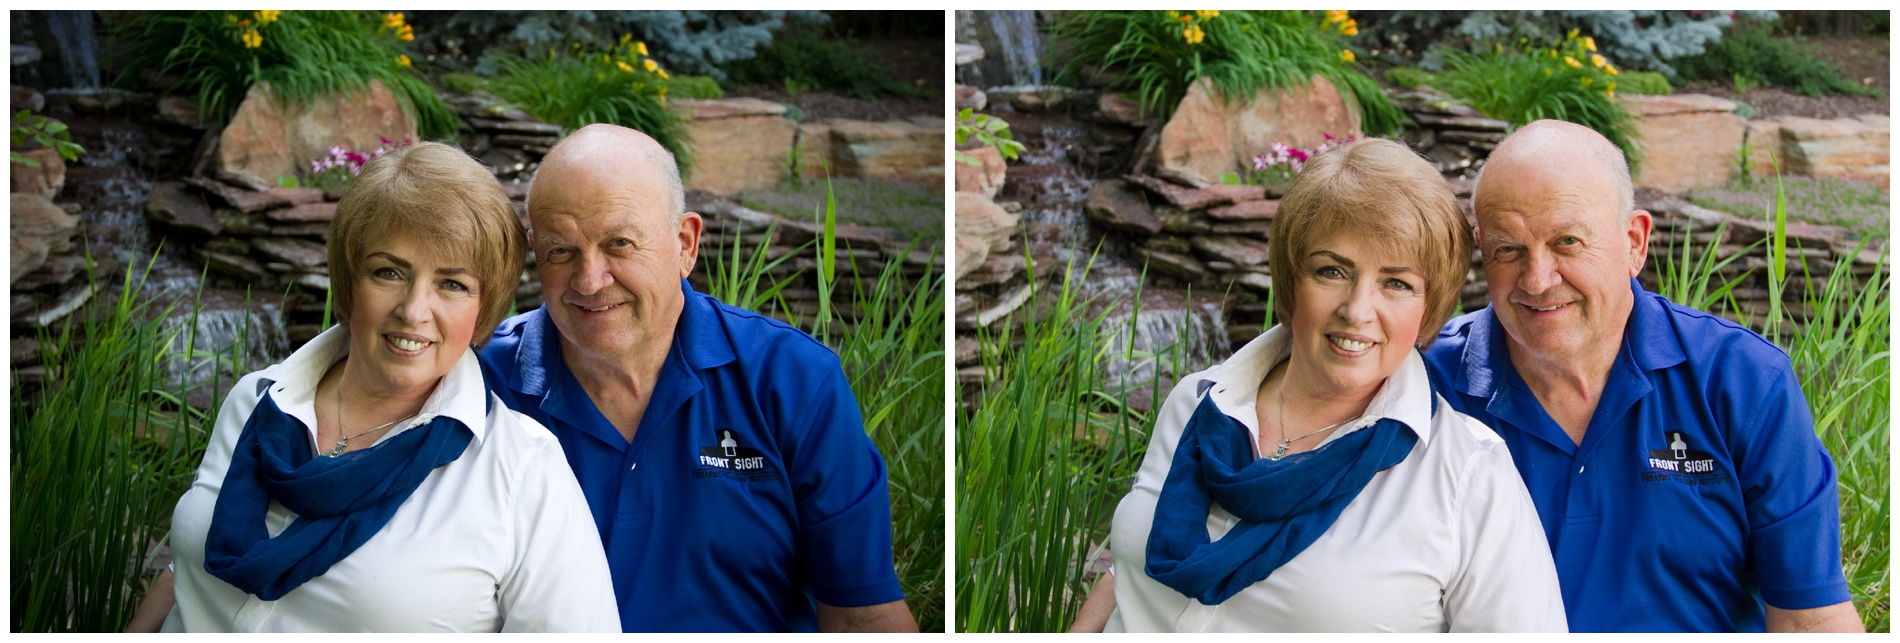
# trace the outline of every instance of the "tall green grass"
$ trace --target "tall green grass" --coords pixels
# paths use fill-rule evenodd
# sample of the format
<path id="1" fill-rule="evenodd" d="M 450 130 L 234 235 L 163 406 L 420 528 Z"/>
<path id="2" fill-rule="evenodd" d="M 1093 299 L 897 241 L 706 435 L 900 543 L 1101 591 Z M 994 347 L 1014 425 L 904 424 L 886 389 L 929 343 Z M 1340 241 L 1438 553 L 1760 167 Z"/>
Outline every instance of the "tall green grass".
<path id="1" fill-rule="evenodd" d="M 667 79 L 651 58 L 639 53 L 633 42 L 623 42 L 610 52 L 597 52 L 573 46 L 565 55 L 548 49 L 544 55 L 518 56 L 496 53 L 493 60 L 500 74 L 486 83 L 490 91 L 548 123 L 558 125 L 570 132 L 592 123 L 608 123 L 636 129 L 654 138 L 676 156 L 683 176 L 690 175 L 694 154 L 684 121 L 666 102 Z"/>
<path id="2" fill-rule="evenodd" d="M 124 628 L 145 589 L 141 573 L 153 544 L 165 538 L 174 501 L 188 485 L 204 450 L 205 430 L 215 418 L 183 404 L 187 391 L 198 385 L 221 391 L 230 385 L 229 368 L 244 352 L 243 342 L 214 351 L 197 346 L 197 302 L 182 326 L 165 322 L 181 301 L 162 306 L 140 296 L 146 275 L 128 268 L 117 301 L 80 310 L 56 330 L 40 330 L 45 385 L 30 394 L 14 372 L 10 440 L 10 501 L 11 627 L 14 632 L 85 631 L 117 632 Z M 210 382 L 169 383 L 172 363 L 182 359 L 217 362 Z"/>
<path id="3" fill-rule="evenodd" d="M 1543 118 L 1561 120 L 1591 127 L 1621 149 L 1634 171 L 1643 161 L 1641 136 L 1629 111 L 1613 96 L 1618 76 L 1594 64 L 1590 53 L 1574 36 L 1553 48 L 1534 48 L 1527 45 L 1512 50 L 1499 45 L 1489 52 L 1474 54 L 1453 50 L 1446 52 L 1446 70 L 1433 76 L 1433 85 L 1491 117 L 1509 122 L 1515 128 Z"/>
<path id="4" fill-rule="evenodd" d="M 895 566 L 909 606 L 923 632 L 942 632 L 944 619 L 944 411 L 944 274 L 928 267 L 920 277 L 907 281 L 901 254 L 876 267 L 876 278 L 869 277 L 873 267 L 837 262 L 836 200 L 827 190 L 826 202 L 815 214 L 821 233 L 815 240 L 773 259 L 764 241 L 773 237 L 772 229 L 750 240 L 735 237 L 707 257 L 708 293 L 730 304 L 755 311 L 776 303 L 784 311 L 782 291 L 809 278 L 817 284 L 823 306 L 815 319 L 791 319 L 836 351 L 859 404 L 867 432 L 885 460 L 891 499 Z M 774 277 L 779 267 L 802 256 L 816 260 L 816 274 L 797 273 Z M 842 297 L 851 306 L 833 306 L 831 297 Z M 845 276 L 850 285 L 842 287 L 836 281 Z"/>

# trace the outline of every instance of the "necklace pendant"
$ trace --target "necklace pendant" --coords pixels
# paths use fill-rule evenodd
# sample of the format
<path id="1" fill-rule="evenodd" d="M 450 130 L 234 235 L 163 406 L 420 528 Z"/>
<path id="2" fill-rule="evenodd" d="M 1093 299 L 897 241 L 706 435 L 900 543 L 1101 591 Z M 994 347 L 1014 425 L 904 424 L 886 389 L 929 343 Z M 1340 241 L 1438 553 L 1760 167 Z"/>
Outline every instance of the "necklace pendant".
<path id="1" fill-rule="evenodd" d="M 1290 441 L 1283 440 L 1275 451 L 1267 457 L 1270 460 L 1276 461 L 1282 458 L 1285 454 L 1290 443 Z"/>
<path id="2" fill-rule="evenodd" d="M 343 453 L 346 447 L 347 439 L 337 441 L 333 449 L 323 453 L 324 456 L 333 458 L 338 457 Z"/>

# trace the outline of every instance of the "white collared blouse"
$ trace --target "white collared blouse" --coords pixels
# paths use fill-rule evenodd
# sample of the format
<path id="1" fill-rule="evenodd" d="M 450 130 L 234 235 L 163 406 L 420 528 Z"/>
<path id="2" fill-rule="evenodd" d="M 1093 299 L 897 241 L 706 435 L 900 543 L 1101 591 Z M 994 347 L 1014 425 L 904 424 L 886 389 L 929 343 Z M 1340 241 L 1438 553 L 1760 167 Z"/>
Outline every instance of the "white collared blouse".
<path id="1" fill-rule="evenodd" d="M 1322 445 L 1388 417 L 1401 422 L 1418 434 L 1418 443 L 1404 461 L 1375 475 L 1320 538 L 1269 576 L 1218 605 L 1204 605 L 1150 578 L 1145 572 L 1146 546 L 1158 497 L 1186 423 L 1206 391 L 1220 409 L 1246 426 L 1257 445 L 1256 390 L 1269 371 L 1289 356 L 1289 330 L 1276 325 L 1221 364 L 1181 379 L 1159 410 L 1149 446 L 1131 492 L 1118 504 L 1110 531 L 1117 607 L 1105 630 L 1112 632 L 1321 632 L 1394 631 L 1398 632 L 1565 631 L 1566 622 L 1555 570 L 1535 509 L 1500 437 L 1432 395 L 1422 359 L 1414 350 L 1371 400 L 1365 415 L 1327 436 Z M 1219 539 L 1239 520 L 1216 504 L 1206 520 L 1210 538 Z"/>
<path id="2" fill-rule="evenodd" d="M 378 533 L 328 570 L 275 601 L 264 601 L 209 574 L 204 567 L 205 544 L 215 505 L 240 434 L 262 396 L 261 381 L 281 410 L 305 424 L 315 445 L 315 388 L 324 373 L 348 352 L 348 329 L 339 325 L 324 332 L 282 362 L 242 378 L 226 398 L 193 485 L 177 503 L 172 524 L 176 604 L 163 626 L 166 632 L 620 631 L 617 608 L 598 531 L 558 442 L 543 426 L 495 401 L 491 410 L 476 355 L 468 348 L 414 417 L 386 434 L 378 443 L 444 415 L 462 421 L 475 436 L 461 457 L 432 471 Z M 270 535 L 277 536 L 297 516 L 273 500 L 265 518 Z"/>

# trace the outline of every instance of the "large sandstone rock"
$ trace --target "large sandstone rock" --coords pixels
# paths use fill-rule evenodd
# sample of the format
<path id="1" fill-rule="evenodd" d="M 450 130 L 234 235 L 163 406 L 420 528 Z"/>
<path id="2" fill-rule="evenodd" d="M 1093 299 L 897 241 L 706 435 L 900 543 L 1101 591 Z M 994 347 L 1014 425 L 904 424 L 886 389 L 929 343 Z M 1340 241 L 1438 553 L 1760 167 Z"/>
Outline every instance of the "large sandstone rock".
<path id="1" fill-rule="evenodd" d="M 960 160 L 955 161 L 955 190 L 961 192 L 976 192 L 992 198 L 1003 188 L 1006 171 L 1006 164 L 1000 152 L 992 146 L 985 145 L 976 148 L 962 151 L 964 155 L 977 161 L 979 165 L 971 165 Z"/>
<path id="2" fill-rule="evenodd" d="M 1784 173 L 1826 176 L 1875 181 L 1888 186 L 1890 178 L 1890 121 L 1886 115 L 1864 115 L 1859 117 L 1826 120 L 1798 117 L 1781 118 L 1781 138 Z"/>
<path id="3" fill-rule="evenodd" d="M 1361 118 L 1356 103 L 1347 102 L 1328 80 L 1315 74 L 1306 88 L 1286 90 L 1261 89 L 1250 101 L 1241 96 L 1224 99 L 1211 89 L 1211 81 L 1193 84 L 1161 132 L 1157 160 L 1160 166 L 1192 175 L 1215 183 L 1221 174 L 1250 167 L 1252 156 L 1267 152 L 1276 141 L 1298 148 L 1318 147 L 1327 133 L 1335 137 L 1361 137 Z"/>
<path id="4" fill-rule="evenodd" d="M 1142 191 L 1128 182 L 1113 179 L 1096 183 L 1086 197 L 1084 205 L 1085 216 L 1108 228 L 1139 235 L 1152 235 L 1162 230 L 1163 223 L 1153 210 Z"/>
<path id="5" fill-rule="evenodd" d="M 794 143 L 798 160 L 798 175 L 804 178 L 824 179 L 829 171 L 831 176 L 839 176 L 831 151 L 831 127 L 829 121 L 797 122 Z"/>
<path id="6" fill-rule="evenodd" d="M 317 96 L 308 105 L 276 99 L 267 82 L 252 86 L 223 132 L 216 155 L 216 167 L 268 185 L 276 185 L 280 177 L 307 170 L 310 160 L 328 155 L 328 147 L 335 145 L 358 152 L 376 149 L 384 138 L 393 141 L 418 140 L 416 125 L 399 100 L 382 82 L 372 80 L 367 88 L 358 92 Z"/>
<path id="7" fill-rule="evenodd" d="M 1645 159 L 1634 179 L 1637 186 L 1678 193 L 1696 188 L 1717 186 L 1727 182 L 1735 170 L 1735 158 L 1744 141 L 1747 121 L 1733 113 L 1736 108 L 1734 101 L 1699 94 L 1679 94 L 1659 96 L 1626 95 L 1622 98 L 1636 120 L 1642 140 Z"/>
<path id="8" fill-rule="evenodd" d="M 9 220 L 11 236 L 36 238 L 45 245 L 49 253 L 56 254 L 65 253 L 73 249 L 72 238 L 78 229 L 78 220 L 48 199 L 37 194 L 13 193 L 10 197 Z"/>
<path id="9" fill-rule="evenodd" d="M 956 265 L 955 272 L 958 288 L 963 289 L 966 284 L 962 281 L 963 277 L 973 271 L 988 259 L 989 245 L 986 241 L 973 237 L 967 237 L 960 234 L 955 241 L 954 248 Z"/>
<path id="10" fill-rule="evenodd" d="M 787 108 L 783 104 L 752 98 L 714 100 L 678 99 L 672 102 L 687 120 L 687 130 L 693 141 L 694 167 L 685 187 L 724 196 L 750 189 L 767 187 L 777 184 L 785 172 L 785 164 L 793 144 L 798 126 L 784 117 Z"/>
<path id="11" fill-rule="evenodd" d="M 223 231 L 223 225 L 205 202 L 201 193 L 188 189 L 182 182 L 165 182 L 157 186 L 148 197 L 146 213 L 152 220 L 174 228 L 197 231 L 206 235 L 216 235 Z"/>
<path id="12" fill-rule="evenodd" d="M 1748 121 L 1745 135 L 1745 145 L 1748 150 L 1748 171 L 1753 175 L 1771 176 L 1775 174 L 1777 162 L 1783 167 L 1787 163 L 1782 149 L 1781 124 L 1779 120 L 1773 119 Z"/>
<path id="13" fill-rule="evenodd" d="M 56 197 L 63 188 L 66 171 L 64 159 L 59 156 L 56 150 L 43 148 L 22 153 L 23 156 L 36 162 L 38 167 L 17 163 L 10 163 L 11 192 L 37 194 L 49 199 Z"/>
<path id="14" fill-rule="evenodd" d="M 43 241 L 34 237 L 10 236 L 10 283 L 16 283 L 27 274 L 36 270 L 45 263 L 48 256 L 48 249 Z"/>
<path id="15" fill-rule="evenodd" d="M 942 177 L 944 153 L 944 120 L 940 118 L 918 117 L 909 120 L 876 122 L 842 119 L 832 122 L 832 155 L 835 160 L 836 174 L 856 177 L 940 181 Z"/>
<path id="16" fill-rule="evenodd" d="M 969 238 L 980 241 L 988 248 L 993 250 L 1005 244 L 1011 236 L 1017 233 L 1021 223 L 1020 215 L 1009 212 L 984 195 L 967 192 L 957 192 L 955 202 L 956 232 L 959 239 Z"/>

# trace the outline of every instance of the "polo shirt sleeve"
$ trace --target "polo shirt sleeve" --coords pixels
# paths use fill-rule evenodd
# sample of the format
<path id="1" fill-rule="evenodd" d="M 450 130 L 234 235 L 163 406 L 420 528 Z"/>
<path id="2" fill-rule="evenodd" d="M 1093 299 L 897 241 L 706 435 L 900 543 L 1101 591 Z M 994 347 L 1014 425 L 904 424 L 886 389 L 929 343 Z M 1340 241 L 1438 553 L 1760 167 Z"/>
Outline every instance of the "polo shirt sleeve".
<path id="1" fill-rule="evenodd" d="M 1489 450 L 1476 452 L 1466 465 L 1458 522 L 1462 567 L 1445 591 L 1444 606 L 1450 632 L 1566 632 L 1568 627 L 1556 571 L 1537 512 L 1503 442 L 1496 442 Z M 1490 432 L 1479 425 L 1472 430 Z M 1476 423 L 1459 415 L 1460 421 Z"/>
<path id="2" fill-rule="evenodd" d="M 511 523 L 515 544 L 513 569 L 502 581 L 498 592 L 504 632 L 621 632 L 619 610 L 598 532 L 581 490 L 563 456 L 559 444 L 551 439 L 531 445 L 510 477 L 513 496 Z M 532 420 L 504 408 L 495 408 L 489 419 L 533 424 Z"/>
<path id="3" fill-rule="evenodd" d="M 1836 473 L 1830 456 L 1817 438 L 1807 402 L 1792 371 L 1784 362 L 1777 378 L 1766 393 L 1747 402 L 1746 412 L 1736 417 L 1758 421 L 1755 430 L 1742 435 L 1747 441 L 1737 465 L 1749 527 L 1748 554 L 1758 576 L 1763 601 L 1779 609 L 1807 609 L 1843 603 L 1851 599 L 1841 566 L 1841 533 Z"/>
<path id="4" fill-rule="evenodd" d="M 894 569 L 892 525 L 887 474 L 882 458 L 867 434 L 855 397 L 835 357 L 813 363 L 812 376 L 779 392 L 793 395 L 782 401 L 793 412 L 786 416 L 794 426 L 803 426 L 792 434 L 794 451 L 788 464 L 799 524 L 796 535 L 799 560 L 811 591 L 819 602 L 836 607 L 860 607 L 902 600 L 904 595 Z"/>

